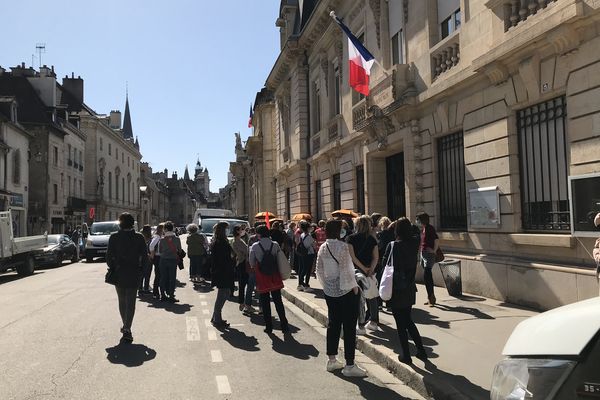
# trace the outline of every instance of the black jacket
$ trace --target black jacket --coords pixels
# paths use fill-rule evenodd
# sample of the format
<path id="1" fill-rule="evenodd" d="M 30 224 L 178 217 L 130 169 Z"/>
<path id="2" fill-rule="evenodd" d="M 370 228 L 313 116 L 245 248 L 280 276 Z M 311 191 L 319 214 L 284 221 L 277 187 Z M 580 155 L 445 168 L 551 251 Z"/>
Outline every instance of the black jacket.
<path id="1" fill-rule="evenodd" d="M 228 241 L 217 241 L 212 245 L 211 252 L 211 283 L 213 287 L 215 286 L 221 289 L 230 288 L 234 288 L 234 268 L 235 262 L 232 248 Z"/>
<path id="2" fill-rule="evenodd" d="M 387 263 L 392 243 L 393 243 L 393 252 L 394 270 L 392 290 L 392 298 L 388 303 L 393 308 L 406 308 L 416 304 L 416 287 L 415 278 L 418 259 L 418 252 L 420 241 L 418 237 L 413 237 L 409 240 L 403 241 L 398 240 L 391 243 L 387 246 L 382 262 Z M 402 280 L 402 272 L 408 282 L 408 287 L 405 289 L 401 289 L 400 281 Z"/>
<path id="3" fill-rule="evenodd" d="M 106 261 L 110 269 L 116 269 L 117 281 L 116 286 L 127 288 L 138 288 L 140 283 L 142 268 L 144 260 L 147 256 L 147 247 L 144 237 L 140 234 L 132 230 L 120 230 L 109 237 L 108 247 L 106 257 Z"/>

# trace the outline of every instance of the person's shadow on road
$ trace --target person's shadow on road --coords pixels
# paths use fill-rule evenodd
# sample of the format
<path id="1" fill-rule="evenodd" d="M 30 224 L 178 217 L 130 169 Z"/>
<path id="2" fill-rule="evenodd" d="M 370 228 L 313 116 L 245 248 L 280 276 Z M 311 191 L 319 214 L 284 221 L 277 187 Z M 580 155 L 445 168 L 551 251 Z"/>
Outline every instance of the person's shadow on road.
<path id="1" fill-rule="evenodd" d="M 252 352 L 260 350 L 258 346 L 259 342 L 255 336 L 248 336 L 243 332 L 234 328 L 230 328 L 225 330 L 221 332 L 221 337 L 232 346 L 239 349 Z"/>
<path id="2" fill-rule="evenodd" d="M 318 356 L 319 352 L 315 346 L 308 344 L 299 343 L 292 334 L 286 333 L 283 340 L 274 334 L 268 334 L 272 341 L 272 348 L 274 351 L 283 355 L 287 355 L 292 356 L 298 359 L 305 360 Z"/>
<path id="3" fill-rule="evenodd" d="M 156 351 L 142 344 L 133 344 L 122 341 L 118 345 L 105 349 L 107 353 L 107 360 L 114 364 L 120 364 L 129 367 L 136 367 L 140 366 L 145 362 L 152 360 L 156 357 Z"/>

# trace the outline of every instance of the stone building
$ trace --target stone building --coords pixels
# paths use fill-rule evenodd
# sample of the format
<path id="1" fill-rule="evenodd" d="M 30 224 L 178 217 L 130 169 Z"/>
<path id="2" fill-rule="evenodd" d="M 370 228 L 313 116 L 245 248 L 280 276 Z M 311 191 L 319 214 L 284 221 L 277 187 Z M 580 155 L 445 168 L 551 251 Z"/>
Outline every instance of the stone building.
<path id="1" fill-rule="evenodd" d="M 121 111 L 111 111 L 109 115 L 98 114 L 86 105 L 80 114 L 81 128 L 88 136 L 85 149 L 85 197 L 87 201 L 87 213 L 91 221 L 116 220 L 121 213 L 128 212 L 133 215 L 135 219 L 139 220 L 141 210 L 140 201 L 140 163 L 142 157 L 138 140 L 134 138 L 128 99 L 126 95 L 125 112 L 121 127 Z"/>
<path id="2" fill-rule="evenodd" d="M 18 121 L 18 104 L 14 96 L 0 97 L 0 211 L 11 210 L 12 216 L 13 233 L 15 237 L 27 236 L 29 171 L 29 164 L 28 160 L 30 135 Z"/>
<path id="3" fill-rule="evenodd" d="M 273 119 L 270 135 L 275 143 L 275 173 L 262 177 L 261 187 L 275 180 L 277 214 L 286 217 L 299 212 L 311 212 L 316 219 L 328 217 L 335 208 L 350 208 L 363 213 L 381 212 L 395 218 L 405 215 L 413 220 L 419 211 L 428 211 L 439 233 L 444 251 L 461 261 L 464 291 L 544 309 L 597 295 L 598 289 L 589 254 L 594 239 L 571 235 L 572 222 L 568 177 L 600 172 L 599 152 L 600 98 L 598 90 L 600 75 L 599 3 L 591 0 L 406 0 L 304 1 L 282 0 L 276 26 L 280 29 L 281 51 L 266 81 L 266 90 L 274 96 Z M 369 97 L 360 96 L 348 86 L 348 43 L 329 14 L 333 9 L 378 60 L 371 70 Z"/>
<path id="4" fill-rule="evenodd" d="M 146 224 L 154 226 L 167 220 L 169 215 L 169 193 L 168 188 L 164 182 L 154 179 L 152 169 L 148 163 L 143 162 L 140 169 L 141 179 L 140 193 L 141 197 L 141 206 L 140 227 Z"/>
<path id="5" fill-rule="evenodd" d="M 198 180 L 199 176 L 198 171 L 207 172 L 201 175 L 209 182 L 208 170 L 201 169 L 200 163 L 198 160 L 196 171 L 195 180 L 191 180 L 188 168 L 186 167 L 182 178 L 179 177 L 177 172 L 173 172 L 170 178 L 167 168 L 162 172 L 152 174 L 153 180 L 163 185 L 168 190 L 168 209 L 165 220 L 169 220 L 173 222 L 177 225 L 186 225 L 192 222 L 195 212 L 198 207 L 207 207 L 207 199 L 204 193 L 205 188 L 204 183 L 200 184 Z M 196 191 L 197 187 L 202 189 L 202 191 Z"/>
<path id="6" fill-rule="evenodd" d="M 13 68 L 9 72 L 0 67 L 0 96 L 14 96 L 18 105 L 19 121 L 30 135 L 28 158 L 29 163 L 28 212 L 28 234 L 53 233 L 62 233 L 66 228 L 82 222 L 85 211 L 85 201 L 80 190 L 83 177 L 79 165 L 84 163 L 82 151 L 87 136 L 80 128 L 78 112 L 83 108 L 83 82 L 82 78 L 66 77 L 62 80 L 62 85 L 58 83 L 53 68 L 42 67 L 37 71 L 22 64 Z M 76 154 L 78 166 L 74 168 L 72 154 Z M 67 181 L 70 176 L 73 180 L 73 186 L 69 187 Z"/>

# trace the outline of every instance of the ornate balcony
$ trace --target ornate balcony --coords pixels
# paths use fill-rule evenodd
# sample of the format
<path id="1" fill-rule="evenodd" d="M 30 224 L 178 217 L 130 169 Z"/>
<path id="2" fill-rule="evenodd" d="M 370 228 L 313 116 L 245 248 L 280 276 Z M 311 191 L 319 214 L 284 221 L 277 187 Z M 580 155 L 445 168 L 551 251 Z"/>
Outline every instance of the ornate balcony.
<path id="1" fill-rule="evenodd" d="M 356 130 L 366 122 L 367 116 L 367 109 L 368 107 L 366 98 L 360 101 L 355 105 L 353 106 L 352 115 L 353 126 L 355 130 Z"/>
<path id="2" fill-rule="evenodd" d="M 487 7 L 491 9 L 502 9 L 505 29 L 507 31 L 547 8 L 552 3 L 558 2 L 556 0 L 489 0 L 486 4 Z"/>
<path id="3" fill-rule="evenodd" d="M 319 152 L 321 148 L 321 137 L 324 132 L 323 130 L 322 130 L 312 136 L 311 141 L 311 154 L 313 155 Z"/>
<path id="4" fill-rule="evenodd" d="M 431 59 L 432 73 L 433 81 L 460 63 L 460 31 L 456 31 L 455 33 L 442 41 L 431 50 Z"/>
<path id="5" fill-rule="evenodd" d="M 331 141 L 336 139 L 340 137 L 341 135 L 341 127 L 340 125 L 342 121 L 342 115 L 340 114 L 332 118 L 329 123 L 328 128 L 328 140 Z"/>

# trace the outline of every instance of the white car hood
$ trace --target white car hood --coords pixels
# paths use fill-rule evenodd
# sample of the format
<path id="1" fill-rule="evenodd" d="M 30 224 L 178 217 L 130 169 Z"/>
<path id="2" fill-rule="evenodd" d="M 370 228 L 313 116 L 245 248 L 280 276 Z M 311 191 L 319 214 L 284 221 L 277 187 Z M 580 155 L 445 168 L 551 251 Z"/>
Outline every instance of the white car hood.
<path id="1" fill-rule="evenodd" d="M 508 356 L 544 356 L 548 355 L 569 356 L 578 356 L 590 341 L 600 330 L 600 297 L 590 299 L 560 307 L 533 317 L 521 322 L 513 331 L 504 348 L 503 355 Z"/>

